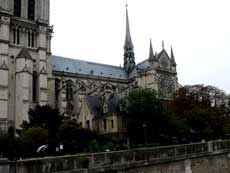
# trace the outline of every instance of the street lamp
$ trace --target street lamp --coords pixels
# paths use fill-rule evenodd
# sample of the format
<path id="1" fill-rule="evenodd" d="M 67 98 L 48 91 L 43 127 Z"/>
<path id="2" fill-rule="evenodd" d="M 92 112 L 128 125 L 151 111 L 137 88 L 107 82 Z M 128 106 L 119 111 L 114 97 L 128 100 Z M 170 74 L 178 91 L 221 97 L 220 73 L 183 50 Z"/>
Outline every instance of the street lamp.
<path id="1" fill-rule="evenodd" d="M 148 142 L 147 139 L 147 130 L 146 132 L 147 125 L 145 121 L 144 120 L 142 127 L 143 127 L 144 139 L 145 144 L 146 146 Z"/>

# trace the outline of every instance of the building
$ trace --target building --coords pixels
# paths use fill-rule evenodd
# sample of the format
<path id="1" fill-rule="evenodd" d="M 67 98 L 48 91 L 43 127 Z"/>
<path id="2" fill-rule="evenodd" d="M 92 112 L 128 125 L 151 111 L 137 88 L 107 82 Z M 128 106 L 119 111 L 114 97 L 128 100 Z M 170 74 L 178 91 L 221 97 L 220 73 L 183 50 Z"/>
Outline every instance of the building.
<path id="1" fill-rule="evenodd" d="M 125 127 L 122 118 L 122 100 L 132 88 L 138 87 L 155 89 L 166 99 L 170 99 L 177 87 L 177 71 L 172 48 L 170 57 L 164 47 L 164 43 L 162 43 L 162 50 L 158 53 L 154 53 L 151 41 L 150 44 L 149 56 L 143 62 L 136 64 L 133 44 L 130 31 L 128 12 L 126 7 L 126 32 L 124 48 L 124 66 L 122 67 L 90 62 L 58 56 L 51 55 L 51 37 L 53 29 L 49 23 L 49 0 L 0 0 L 0 110 L 0 127 L 2 131 L 6 131 L 11 125 L 19 129 L 22 121 L 28 119 L 28 109 L 33 107 L 37 104 L 43 105 L 48 104 L 54 107 L 58 107 L 66 117 L 77 120 L 83 127 L 98 131 L 102 133 L 111 133 L 121 131 Z"/>

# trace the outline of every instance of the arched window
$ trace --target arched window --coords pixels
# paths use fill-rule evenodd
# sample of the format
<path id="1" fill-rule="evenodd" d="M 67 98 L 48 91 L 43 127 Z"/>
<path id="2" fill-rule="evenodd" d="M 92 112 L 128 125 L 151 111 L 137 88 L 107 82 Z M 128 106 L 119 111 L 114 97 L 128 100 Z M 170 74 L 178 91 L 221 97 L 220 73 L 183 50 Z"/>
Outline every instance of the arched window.
<path id="1" fill-rule="evenodd" d="M 36 33 L 32 32 L 31 45 L 33 47 L 35 47 L 35 34 Z"/>
<path id="2" fill-rule="evenodd" d="M 13 43 L 16 44 L 16 28 L 13 28 Z"/>
<path id="3" fill-rule="evenodd" d="M 20 28 L 21 30 L 20 26 L 17 30 L 17 40 L 16 44 L 18 44 L 19 46 L 20 42 Z"/>
<path id="4" fill-rule="evenodd" d="M 107 129 L 107 120 L 105 118 L 103 121 L 103 125 L 105 132 Z"/>
<path id="5" fill-rule="evenodd" d="M 33 71 L 33 87 L 32 85 L 33 89 L 33 95 L 32 93 L 33 101 L 35 103 L 39 102 L 38 101 L 38 92 L 37 94 L 38 86 L 38 79 L 37 72 L 35 71 Z"/>
<path id="6" fill-rule="evenodd" d="M 66 106 L 66 113 L 70 115 L 73 113 L 73 107 L 74 109 L 73 100 L 73 81 L 69 80 L 67 80 L 66 83 L 66 103 L 67 101 Z"/>
<path id="7" fill-rule="evenodd" d="M 21 17 L 21 0 L 14 0 L 14 15 L 18 17 Z"/>
<path id="8" fill-rule="evenodd" d="M 28 0 L 28 19 L 30 20 L 34 20 L 35 14 L 35 0 Z"/>
<path id="9" fill-rule="evenodd" d="M 66 83 L 66 100 L 69 101 L 73 101 L 73 81 L 69 80 L 67 80 Z"/>
<path id="10" fill-rule="evenodd" d="M 103 108 L 103 112 L 104 114 L 108 113 L 108 105 L 106 104 L 104 104 Z"/>
<path id="11" fill-rule="evenodd" d="M 28 47 L 31 47 L 31 33 L 32 32 L 28 31 Z"/>

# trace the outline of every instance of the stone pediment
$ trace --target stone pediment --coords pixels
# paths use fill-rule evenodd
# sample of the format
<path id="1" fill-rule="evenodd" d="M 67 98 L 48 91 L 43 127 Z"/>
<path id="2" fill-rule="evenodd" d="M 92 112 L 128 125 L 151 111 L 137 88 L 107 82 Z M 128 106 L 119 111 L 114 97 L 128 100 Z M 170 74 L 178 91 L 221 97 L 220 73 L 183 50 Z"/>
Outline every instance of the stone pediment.
<path id="1" fill-rule="evenodd" d="M 17 56 L 16 59 L 21 59 L 22 58 L 28 60 L 33 60 L 29 52 L 26 48 L 23 48 Z"/>

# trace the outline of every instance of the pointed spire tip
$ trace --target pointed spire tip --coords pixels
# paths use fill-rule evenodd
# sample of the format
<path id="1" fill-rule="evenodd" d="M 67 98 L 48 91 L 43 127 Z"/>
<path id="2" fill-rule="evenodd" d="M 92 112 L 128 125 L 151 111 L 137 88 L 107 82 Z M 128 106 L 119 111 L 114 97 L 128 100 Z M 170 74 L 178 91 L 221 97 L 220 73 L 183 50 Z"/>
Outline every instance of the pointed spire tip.
<path id="1" fill-rule="evenodd" d="M 162 49 L 164 49 L 164 41 L 162 39 Z"/>
<path id="2" fill-rule="evenodd" d="M 176 66 L 176 64 L 173 51 L 172 44 L 171 47 L 171 59 L 174 66 Z"/>
<path id="3" fill-rule="evenodd" d="M 150 60 L 154 60 L 154 54 L 152 44 L 151 37 L 150 39 L 150 44 L 149 57 Z"/>
<path id="4" fill-rule="evenodd" d="M 133 49 L 134 46 L 133 45 L 131 36 L 129 22 L 128 9 L 127 8 L 128 4 L 126 2 L 126 30 L 125 43 L 124 48 L 127 49 Z"/>

